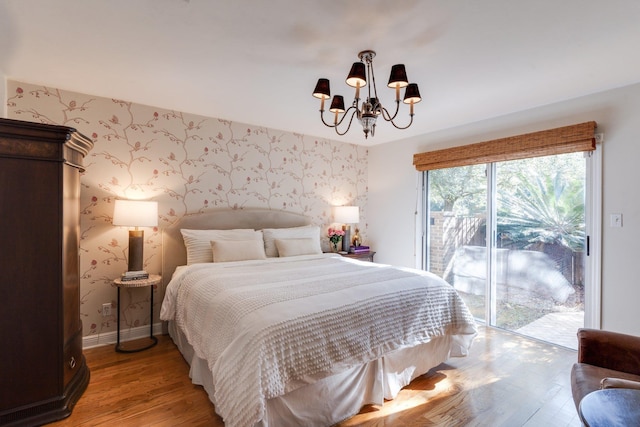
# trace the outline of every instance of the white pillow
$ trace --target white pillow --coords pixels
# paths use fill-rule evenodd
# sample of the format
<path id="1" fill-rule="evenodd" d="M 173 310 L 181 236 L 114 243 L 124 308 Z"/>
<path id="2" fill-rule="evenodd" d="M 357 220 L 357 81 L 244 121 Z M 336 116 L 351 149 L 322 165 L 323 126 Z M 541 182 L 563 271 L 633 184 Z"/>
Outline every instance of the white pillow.
<path id="1" fill-rule="evenodd" d="M 292 239 L 276 239 L 275 244 L 280 257 L 284 257 L 302 255 L 320 254 L 322 251 L 314 238 L 294 238 Z"/>
<path id="2" fill-rule="evenodd" d="M 212 248 L 210 242 L 214 240 L 258 240 L 262 242 L 262 232 L 251 229 L 215 230 L 199 230 L 181 229 L 181 231 L 187 252 L 187 264 L 190 265 L 196 263 L 213 262 Z"/>
<path id="3" fill-rule="evenodd" d="M 275 243 L 275 239 L 312 238 L 317 245 L 317 249 L 321 251 L 320 240 L 320 226 L 306 226 L 289 228 L 267 229 L 262 229 L 265 247 L 265 252 L 267 257 L 278 257 L 278 250 Z"/>
<path id="4" fill-rule="evenodd" d="M 222 240 L 212 241 L 211 243 L 213 258 L 213 262 L 221 262 L 240 261 L 262 259 L 266 259 L 266 257 L 262 240 L 252 239 L 254 240 Z"/>

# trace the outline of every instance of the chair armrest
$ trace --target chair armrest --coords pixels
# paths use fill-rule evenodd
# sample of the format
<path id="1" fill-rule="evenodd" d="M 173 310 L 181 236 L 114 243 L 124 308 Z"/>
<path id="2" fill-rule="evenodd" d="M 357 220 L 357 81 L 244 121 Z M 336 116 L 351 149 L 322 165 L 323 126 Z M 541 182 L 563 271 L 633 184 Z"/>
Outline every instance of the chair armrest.
<path id="1" fill-rule="evenodd" d="M 640 389 L 640 382 L 636 381 L 618 378 L 603 378 L 601 381 L 601 389 L 616 388 Z"/>
<path id="2" fill-rule="evenodd" d="M 613 332 L 583 328 L 578 330 L 578 362 L 592 365 L 623 372 L 640 375 L 640 337 Z"/>

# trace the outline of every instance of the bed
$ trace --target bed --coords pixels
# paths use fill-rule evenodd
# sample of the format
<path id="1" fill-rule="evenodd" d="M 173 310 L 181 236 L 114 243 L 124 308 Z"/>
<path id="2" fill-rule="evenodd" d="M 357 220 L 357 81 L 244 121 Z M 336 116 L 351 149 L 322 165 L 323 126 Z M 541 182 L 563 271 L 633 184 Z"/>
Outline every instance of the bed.
<path id="1" fill-rule="evenodd" d="M 168 278 L 160 318 L 167 321 L 169 334 L 189 364 L 192 383 L 203 386 L 226 426 L 257 426 L 332 425 L 358 413 L 365 404 L 382 404 L 385 399 L 393 399 L 402 387 L 452 356 L 466 356 L 476 332 L 473 318 L 455 290 L 444 281 L 430 273 L 349 259 L 335 254 L 323 254 L 320 248 L 320 227 L 314 227 L 305 216 L 283 211 L 245 209 L 213 211 L 209 213 L 186 216 L 163 232 L 163 277 Z"/>

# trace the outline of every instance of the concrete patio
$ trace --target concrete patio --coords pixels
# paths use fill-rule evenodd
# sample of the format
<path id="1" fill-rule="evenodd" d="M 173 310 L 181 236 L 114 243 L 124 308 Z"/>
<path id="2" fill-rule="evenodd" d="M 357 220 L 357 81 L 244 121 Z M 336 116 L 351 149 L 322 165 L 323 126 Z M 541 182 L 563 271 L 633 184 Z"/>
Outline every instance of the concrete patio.
<path id="1" fill-rule="evenodd" d="M 556 312 L 548 314 L 539 319 L 516 330 L 515 332 L 537 339 L 554 344 L 572 349 L 577 350 L 577 330 L 584 325 L 584 311 L 566 311 L 564 312 Z"/>

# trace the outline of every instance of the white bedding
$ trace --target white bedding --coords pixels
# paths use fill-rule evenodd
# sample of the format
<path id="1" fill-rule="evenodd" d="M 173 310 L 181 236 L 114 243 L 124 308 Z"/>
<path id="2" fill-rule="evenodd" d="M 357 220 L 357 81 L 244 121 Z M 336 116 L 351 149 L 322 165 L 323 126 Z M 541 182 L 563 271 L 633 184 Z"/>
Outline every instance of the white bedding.
<path id="1" fill-rule="evenodd" d="M 180 268 L 168 286 L 161 311 L 162 320 L 173 320 L 193 348 L 198 358 L 206 360 L 212 375 L 215 410 L 224 418 L 226 426 L 251 426 L 261 421 L 265 415 L 266 401 L 328 376 L 379 358 L 396 350 L 428 342 L 435 337 L 452 335 L 450 354 L 456 356 L 465 355 L 476 331 L 472 316 L 453 288 L 438 277 L 424 272 L 355 261 L 337 256 L 315 255 L 240 262 L 197 264 Z"/>

